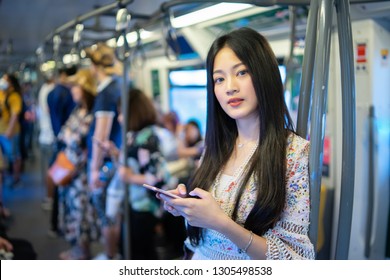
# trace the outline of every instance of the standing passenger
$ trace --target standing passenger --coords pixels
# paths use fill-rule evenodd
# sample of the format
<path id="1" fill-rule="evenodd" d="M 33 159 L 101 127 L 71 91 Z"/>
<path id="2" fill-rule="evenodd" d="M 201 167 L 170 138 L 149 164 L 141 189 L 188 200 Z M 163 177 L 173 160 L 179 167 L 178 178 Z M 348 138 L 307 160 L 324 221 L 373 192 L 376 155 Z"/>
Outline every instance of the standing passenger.
<path id="1" fill-rule="evenodd" d="M 22 162 L 21 160 L 20 141 L 20 125 L 19 118 L 22 108 L 21 88 L 18 80 L 16 76 L 12 74 L 5 74 L 1 80 L 0 97 L 0 147 L 3 151 L 5 157 L 12 170 L 12 178 L 11 185 L 18 183 L 20 179 Z"/>
<path id="2" fill-rule="evenodd" d="M 54 88 L 48 95 L 48 99 L 47 99 L 53 131 L 56 138 L 57 137 L 62 127 L 65 123 L 70 115 L 75 105 L 73 101 L 70 89 L 67 83 L 67 78 L 70 76 L 75 74 L 77 70 L 75 66 L 67 68 L 66 67 L 58 69 L 58 77 L 57 82 Z"/>
<path id="3" fill-rule="evenodd" d="M 91 60 L 91 70 L 98 82 L 97 92 L 98 92 L 93 109 L 94 118 L 91 127 L 87 140 L 89 157 L 89 185 L 93 193 L 94 204 L 102 220 L 103 225 L 102 232 L 105 241 L 105 253 L 98 255 L 96 259 L 107 259 L 118 258 L 111 244 L 115 242 L 119 237 L 119 229 L 111 233 L 112 227 L 105 227 L 106 220 L 104 219 L 105 211 L 105 194 L 107 185 L 101 180 L 100 171 L 104 161 L 104 150 L 97 144 L 109 140 L 115 143 L 116 146 L 120 146 L 121 134 L 120 125 L 118 121 L 118 112 L 117 108 L 121 93 L 118 83 L 113 76 L 115 74 L 121 74 L 113 49 L 102 43 L 100 43 L 86 50 L 87 55 Z"/>
<path id="4" fill-rule="evenodd" d="M 39 132 L 38 141 L 40 146 L 41 160 L 41 176 L 47 190 L 46 196 L 42 204 L 42 208 L 45 210 L 52 210 L 53 194 L 53 189 L 49 189 L 49 188 L 45 179 L 47 173 L 48 167 L 51 163 L 54 151 L 55 139 L 52 127 L 47 99 L 49 93 L 53 90 L 55 85 L 54 80 L 51 73 L 47 73 L 45 78 L 46 78 L 39 91 L 38 96 L 38 110 Z"/>
<path id="5" fill-rule="evenodd" d="M 9 217 L 10 213 L 9 209 L 7 208 L 5 208 L 3 198 L 3 170 L 5 166 L 3 156 L 1 148 L 0 150 L 0 217 L 4 217 L 5 218 Z"/>
<path id="6" fill-rule="evenodd" d="M 58 137 L 65 145 L 64 151 L 67 156 L 77 168 L 77 172 L 68 186 L 58 186 L 59 190 L 59 226 L 67 241 L 72 245 L 70 249 L 61 253 L 59 257 L 67 260 L 90 259 L 90 241 L 97 240 L 99 233 L 97 225 L 95 212 L 90 202 L 90 193 L 87 181 L 87 149 L 86 140 L 89 129 L 93 119 L 92 110 L 96 93 L 96 88 L 95 81 L 89 69 L 80 69 L 75 75 L 68 78 L 72 84 L 71 92 L 74 102 L 77 104 L 66 123 L 61 130 Z"/>
<path id="7" fill-rule="evenodd" d="M 131 207 L 130 211 L 131 233 L 131 257 L 138 260 L 147 259 L 157 259 L 156 245 L 154 242 L 156 238 L 156 226 L 161 213 L 160 208 L 160 203 L 152 192 L 141 186 L 145 183 L 159 187 L 165 186 L 169 180 L 169 175 L 167 169 L 165 158 L 163 156 L 161 144 L 158 134 L 159 127 L 157 127 L 156 111 L 151 100 L 139 89 L 131 89 L 129 93 L 128 116 L 128 131 L 132 134 L 128 141 L 128 152 L 127 157 L 128 167 L 119 166 L 118 173 L 120 179 L 130 185 L 130 197 Z M 117 149 L 111 145 L 105 149 L 112 152 Z M 118 150 L 113 154 L 118 155 Z"/>
<path id="8" fill-rule="evenodd" d="M 308 169 L 309 143 L 295 134 L 284 99 L 283 86 L 274 53 L 264 37 L 252 29 L 242 28 L 227 34 L 215 40 L 210 49 L 207 58 L 207 129 L 205 143 L 205 152 L 200 166 L 188 187 L 188 193 L 184 185 L 179 185 L 173 193 L 182 195 L 186 199 L 173 199 L 160 195 L 164 202 L 164 207 L 175 216 L 183 216 L 189 225 L 186 246 L 193 252 L 192 259 L 314 259 L 314 248 L 308 236 L 310 204 L 309 195 L 309 176 Z"/>
<path id="9" fill-rule="evenodd" d="M 57 137 L 62 127 L 66 122 L 74 108 L 75 107 L 67 81 L 68 77 L 75 74 L 78 69 L 74 66 L 69 67 L 63 67 L 58 70 L 58 75 L 57 82 L 53 90 L 48 95 L 47 99 L 52 127 L 55 138 L 55 148 L 52 160 L 53 162 L 58 152 L 63 148 L 62 141 L 57 141 Z M 53 200 L 50 221 L 50 228 L 48 234 L 51 237 L 57 237 L 58 233 L 58 190 L 53 182 L 47 181 L 47 193 L 49 197 L 52 196 Z"/>

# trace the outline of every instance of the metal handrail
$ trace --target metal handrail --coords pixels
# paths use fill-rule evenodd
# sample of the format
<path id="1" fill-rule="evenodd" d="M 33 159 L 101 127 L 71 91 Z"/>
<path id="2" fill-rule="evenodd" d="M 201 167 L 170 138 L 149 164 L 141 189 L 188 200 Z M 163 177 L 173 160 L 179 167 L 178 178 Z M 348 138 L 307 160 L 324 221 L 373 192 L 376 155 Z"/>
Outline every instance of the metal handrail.
<path id="1" fill-rule="evenodd" d="M 127 150 L 128 152 L 127 141 L 128 117 L 129 113 L 128 111 L 130 99 L 129 93 L 128 82 L 129 78 L 128 74 L 129 70 L 130 47 L 127 41 L 126 35 L 129 23 L 131 17 L 126 8 L 123 8 L 118 11 L 116 18 L 116 29 L 123 38 L 123 46 L 116 49 L 120 52 L 117 59 L 120 59 L 123 66 L 121 96 L 121 110 L 123 118 L 122 123 L 121 139 L 122 143 L 121 148 L 121 152 L 123 159 L 122 166 L 126 167 L 128 166 L 127 157 Z M 128 185 L 125 181 L 121 181 L 122 187 L 124 190 L 124 220 L 123 222 L 124 234 L 123 251 L 125 259 L 131 259 L 131 230 L 130 211 L 131 207 L 129 199 L 131 191 L 128 187 Z"/>
<path id="2" fill-rule="evenodd" d="M 313 74 L 315 49 L 317 38 L 317 19 L 319 7 L 318 1 L 312 1 L 310 6 L 307 23 L 306 35 L 302 69 L 302 74 L 301 85 L 300 89 L 298 110 L 297 123 L 297 134 L 306 139 L 308 138 L 308 128 L 309 112 L 312 95 Z"/>
<path id="3" fill-rule="evenodd" d="M 356 126 L 356 109 L 354 64 L 353 49 L 352 32 L 348 0 L 336 0 L 336 5 L 340 54 L 341 77 L 342 89 L 342 125 L 343 129 L 342 138 L 342 155 L 341 188 L 340 200 L 339 221 L 335 257 L 337 259 L 347 259 L 348 255 L 350 239 L 352 218 L 354 191 L 355 169 Z"/>
<path id="4" fill-rule="evenodd" d="M 318 26 L 318 35 L 316 47 L 314 71 L 313 97 L 312 104 L 310 128 L 310 135 L 311 149 L 309 158 L 310 174 L 310 193 L 312 204 L 311 203 L 309 236 L 316 249 L 318 230 L 320 191 L 322 172 L 323 146 L 325 134 L 326 111 L 328 82 L 329 64 L 331 33 L 332 14 L 333 10 L 332 1 L 326 0 L 314 0 L 319 1 Z"/>
<path id="5" fill-rule="evenodd" d="M 52 37 L 69 29 L 74 27 L 76 25 L 96 16 L 107 13 L 120 6 L 124 7 L 134 2 L 134 0 L 119 0 L 115 2 L 96 9 L 79 16 L 72 20 L 60 26 L 45 37 L 45 42 L 51 41 Z M 198 3 L 219 3 L 222 1 L 216 0 L 171 0 L 161 4 L 160 9 L 158 10 L 149 17 L 142 15 L 138 15 L 142 19 L 146 21 L 137 25 L 140 29 L 154 24 L 163 19 L 168 10 L 176 6 L 180 5 Z M 222 2 L 239 3 L 244 3 L 260 6 L 287 5 L 302 6 L 308 6 L 312 2 L 309 0 L 225 0 Z M 350 0 L 350 4 L 367 3 L 384 2 L 389 0 Z"/>
<path id="6" fill-rule="evenodd" d="M 126 6 L 135 1 L 133 0 L 119 0 L 115 2 L 96 9 L 79 16 L 72 20 L 55 29 L 55 30 L 48 35 L 46 37 L 45 41 L 50 41 L 52 37 L 69 29 L 89 19 L 105 13 L 121 6 Z"/>
<path id="7" fill-rule="evenodd" d="M 375 142 L 375 109 L 372 104 L 369 109 L 369 118 L 368 141 L 368 149 L 369 153 L 368 154 L 368 182 L 367 190 L 368 188 L 367 197 L 367 222 L 365 236 L 365 245 L 364 254 L 367 259 L 370 259 L 371 253 L 371 240 L 373 231 L 372 224 L 373 226 L 374 204 L 375 182 L 374 169 L 375 171 L 374 164 Z"/>

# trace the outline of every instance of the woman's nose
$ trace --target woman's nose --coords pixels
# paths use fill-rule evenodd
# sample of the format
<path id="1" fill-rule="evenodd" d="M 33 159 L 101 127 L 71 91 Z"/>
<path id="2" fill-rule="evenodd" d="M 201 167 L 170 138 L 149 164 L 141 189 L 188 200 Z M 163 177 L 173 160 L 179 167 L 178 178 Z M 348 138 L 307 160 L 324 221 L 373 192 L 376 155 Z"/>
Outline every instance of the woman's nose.
<path id="1" fill-rule="evenodd" d="M 236 82 L 234 78 L 232 76 L 231 78 L 227 78 L 226 89 L 226 93 L 229 95 L 236 94 L 234 93 L 238 92 L 238 87 Z"/>

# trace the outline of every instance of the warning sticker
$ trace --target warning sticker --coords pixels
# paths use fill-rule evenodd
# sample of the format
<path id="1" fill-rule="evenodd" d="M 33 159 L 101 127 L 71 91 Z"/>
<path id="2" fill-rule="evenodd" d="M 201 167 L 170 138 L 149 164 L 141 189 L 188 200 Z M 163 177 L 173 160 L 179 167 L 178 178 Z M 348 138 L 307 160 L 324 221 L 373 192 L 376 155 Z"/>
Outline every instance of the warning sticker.
<path id="1" fill-rule="evenodd" d="M 365 43 L 358 43 L 357 46 L 357 53 L 356 62 L 359 63 L 366 63 L 367 61 L 367 44 Z"/>

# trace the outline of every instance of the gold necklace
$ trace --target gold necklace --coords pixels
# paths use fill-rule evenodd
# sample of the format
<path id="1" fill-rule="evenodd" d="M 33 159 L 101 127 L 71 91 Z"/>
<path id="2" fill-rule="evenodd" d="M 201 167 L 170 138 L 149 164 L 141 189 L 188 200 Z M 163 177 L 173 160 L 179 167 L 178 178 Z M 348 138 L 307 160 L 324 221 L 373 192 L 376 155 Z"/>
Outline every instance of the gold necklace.
<path id="1" fill-rule="evenodd" d="M 258 138 L 257 140 L 250 140 L 246 142 L 242 143 L 237 143 L 237 148 L 241 149 L 245 145 L 247 144 L 255 141 L 258 142 Z"/>

